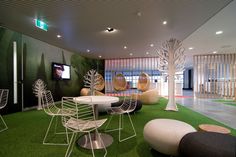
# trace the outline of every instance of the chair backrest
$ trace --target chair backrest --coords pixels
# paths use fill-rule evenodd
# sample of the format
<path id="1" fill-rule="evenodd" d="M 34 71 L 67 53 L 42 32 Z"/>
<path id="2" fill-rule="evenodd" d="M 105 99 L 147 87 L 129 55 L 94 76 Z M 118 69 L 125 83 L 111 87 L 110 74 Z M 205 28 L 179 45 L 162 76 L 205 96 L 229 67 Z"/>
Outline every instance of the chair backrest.
<path id="1" fill-rule="evenodd" d="M 4 108 L 6 105 L 8 101 L 8 99 L 9 89 L 0 89 L 0 109 Z"/>
<path id="2" fill-rule="evenodd" d="M 78 100 L 72 97 L 63 97 L 62 100 L 62 109 L 67 109 L 65 110 L 71 109 L 75 111 L 76 113 L 77 114 L 72 114 L 64 115 L 63 118 L 63 122 L 64 124 L 69 123 L 73 123 L 73 120 L 78 120 L 82 123 L 79 125 L 77 130 L 83 130 L 84 126 L 83 124 L 87 123 L 86 122 L 95 120 L 94 108 L 93 107 L 92 103 L 92 99 L 88 97 L 86 97 L 82 99 L 79 100 L 81 101 L 76 101 Z"/>
<path id="3" fill-rule="evenodd" d="M 121 106 L 120 107 L 123 111 L 130 112 L 134 111 L 136 107 L 137 103 L 137 95 L 134 97 L 129 98 L 131 99 L 127 99 L 127 97 L 125 97 Z"/>
<path id="4" fill-rule="evenodd" d="M 42 92 L 42 104 L 43 104 L 42 106 L 45 112 L 50 115 L 54 114 L 58 112 L 59 108 L 57 108 L 54 102 L 54 101 L 51 91 L 47 90 L 47 91 Z"/>
<path id="5" fill-rule="evenodd" d="M 130 100 L 129 98 L 129 103 L 130 105 L 128 111 L 128 112 L 132 112 L 136 109 L 137 103 L 137 95 L 138 97 L 137 93 L 136 96 L 131 98 Z"/>
<path id="6" fill-rule="evenodd" d="M 128 110 L 130 105 L 129 102 L 129 100 L 128 102 L 126 95 L 125 97 L 124 95 L 123 102 L 120 107 L 123 111 L 124 111 Z"/>

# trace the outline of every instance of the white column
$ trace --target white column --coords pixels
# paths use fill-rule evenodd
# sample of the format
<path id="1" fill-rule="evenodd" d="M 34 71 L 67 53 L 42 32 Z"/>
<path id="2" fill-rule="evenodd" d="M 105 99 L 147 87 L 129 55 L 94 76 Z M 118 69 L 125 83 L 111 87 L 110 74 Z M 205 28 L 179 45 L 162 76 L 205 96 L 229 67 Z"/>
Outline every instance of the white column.
<path id="1" fill-rule="evenodd" d="M 14 104 L 17 104 L 18 102 L 18 97 L 17 84 L 18 86 L 17 79 L 17 44 L 15 40 L 13 43 L 13 100 Z"/>

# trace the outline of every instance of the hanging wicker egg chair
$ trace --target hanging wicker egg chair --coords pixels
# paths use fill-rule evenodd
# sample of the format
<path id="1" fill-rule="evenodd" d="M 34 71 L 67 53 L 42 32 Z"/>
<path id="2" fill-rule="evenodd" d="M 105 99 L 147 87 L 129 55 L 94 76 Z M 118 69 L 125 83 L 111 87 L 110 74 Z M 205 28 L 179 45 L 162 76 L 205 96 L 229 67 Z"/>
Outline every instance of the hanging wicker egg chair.
<path id="1" fill-rule="evenodd" d="M 98 80 L 98 84 L 96 85 L 95 86 L 95 90 L 98 91 L 102 91 L 103 90 L 105 86 L 105 82 L 103 76 L 100 74 L 97 75 Z"/>
<path id="2" fill-rule="evenodd" d="M 139 75 L 137 87 L 137 89 L 143 92 L 148 90 L 150 85 L 150 78 L 148 74 L 143 72 Z"/>
<path id="3" fill-rule="evenodd" d="M 114 78 L 113 76 L 112 85 L 113 83 L 113 88 L 117 91 L 123 91 L 127 89 L 127 83 L 125 77 L 124 78 L 123 74 L 119 73 L 120 74 L 116 74 Z"/>

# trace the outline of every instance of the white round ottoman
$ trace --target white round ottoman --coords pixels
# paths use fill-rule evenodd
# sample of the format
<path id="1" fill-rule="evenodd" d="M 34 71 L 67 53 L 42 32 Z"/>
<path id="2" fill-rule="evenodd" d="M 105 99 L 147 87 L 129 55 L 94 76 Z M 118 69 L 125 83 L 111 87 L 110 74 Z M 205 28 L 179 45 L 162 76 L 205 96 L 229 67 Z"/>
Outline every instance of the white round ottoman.
<path id="1" fill-rule="evenodd" d="M 194 132 L 197 130 L 190 125 L 184 122 L 176 120 L 170 119 L 155 119 L 150 121 L 145 125 L 144 130 L 144 139 L 149 143 L 151 147 L 160 152 L 164 154 L 176 156 L 178 155 L 178 149 L 179 143 L 183 136 L 187 134 L 187 133 Z"/>

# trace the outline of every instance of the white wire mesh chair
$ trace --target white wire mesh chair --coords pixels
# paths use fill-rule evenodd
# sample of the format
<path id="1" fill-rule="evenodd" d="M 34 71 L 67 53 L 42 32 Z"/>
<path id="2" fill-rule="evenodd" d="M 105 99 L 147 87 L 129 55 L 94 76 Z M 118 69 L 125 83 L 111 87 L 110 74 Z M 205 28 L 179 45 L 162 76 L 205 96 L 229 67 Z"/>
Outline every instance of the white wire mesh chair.
<path id="1" fill-rule="evenodd" d="M 127 99 L 127 97 L 124 97 L 124 99 L 122 105 L 117 107 L 111 107 L 111 108 L 107 110 L 107 113 L 111 115 L 109 120 L 105 128 L 105 132 L 109 132 L 118 130 L 119 132 L 119 142 L 122 142 L 127 140 L 131 138 L 136 136 L 136 131 L 133 124 L 132 120 L 129 113 L 133 112 L 135 109 L 137 105 L 137 94 L 136 96 L 131 98 L 132 99 Z M 131 125 L 133 130 L 133 134 L 125 138 L 121 139 L 121 131 L 123 128 L 123 123 L 124 125 L 123 119 L 123 115 L 126 114 L 127 114 Z M 108 128 L 113 117 L 113 115 L 119 115 L 119 124 L 118 128 L 112 129 L 106 129 Z"/>
<path id="2" fill-rule="evenodd" d="M 77 114 L 75 115 L 63 115 L 63 123 L 64 127 L 71 131 L 73 133 L 71 137 L 69 145 L 66 152 L 65 157 L 69 157 L 73 149 L 73 147 L 77 138 L 78 133 L 87 133 L 89 136 L 89 140 L 91 147 L 93 157 L 95 157 L 94 153 L 94 149 L 92 143 L 91 132 L 95 130 L 95 133 L 99 139 L 105 151 L 104 157 L 107 155 L 107 151 L 102 139 L 97 129 L 103 125 L 106 121 L 107 119 L 96 120 L 94 111 L 92 103 L 91 98 L 85 98 L 84 97 L 83 102 L 76 102 L 75 99 L 68 97 L 63 97 L 63 103 L 62 101 L 63 106 L 70 106 L 76 110 Z"/>
<path id="3" fill-rule="evenodd" d="M 64 130 L 67 132 L 57 132 L 57 119 L 64 115 L 68 115 L 75 114 L 76 112 L 70 108 L 60 108 L 55 105 L 53 97 L 51 93 L 52 92 L 48 90 L 44 92 L 42 92 L 42 98 L 43 108 L 46 114 L 50 115 L 51 117 L 50 123 L 49 124 L 45 135 L 43 140 L 43 144 L 48 145 L 67 145 L 69 144 L 69 140 L 68 133 L 67 129 Z M 54 130 L 54 134 L 66 134 L 66 143 L 60 143 L 46 142 L 47 138 L 48 138 L 48 134 L 50 130 L 51 126 L 53 122 L 54 118 L 56 118 L 55 126 Z"/>
<path id="4" fill-rule="evenodd" d="M 8 100 L 9 89 L 0 89 L 0 109 L 4 108 L 7 104 Z M 0 132 L 2 132 L 8 129 L 8 127 L 5 122 L 2 116 L 1 115 L 0 113 L 0 117 L 4 126 L 4 128 L 0 130 Z"/>

